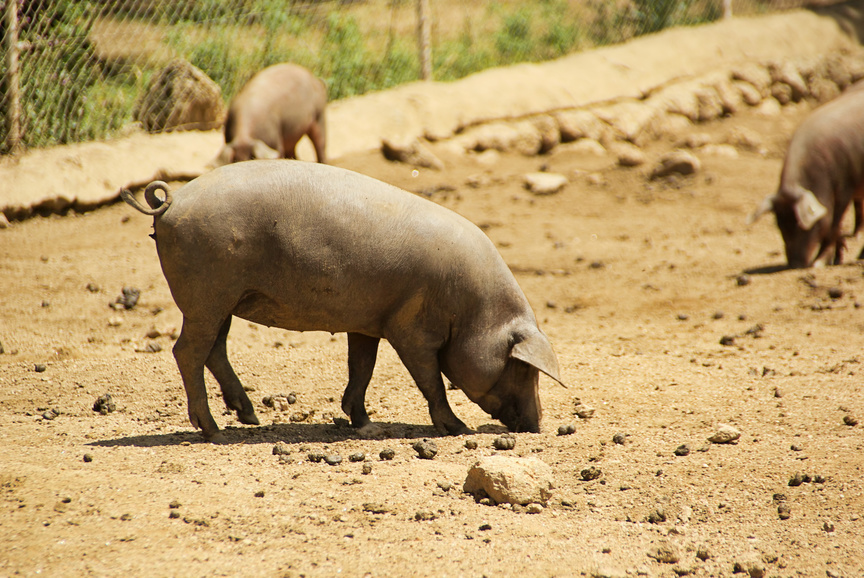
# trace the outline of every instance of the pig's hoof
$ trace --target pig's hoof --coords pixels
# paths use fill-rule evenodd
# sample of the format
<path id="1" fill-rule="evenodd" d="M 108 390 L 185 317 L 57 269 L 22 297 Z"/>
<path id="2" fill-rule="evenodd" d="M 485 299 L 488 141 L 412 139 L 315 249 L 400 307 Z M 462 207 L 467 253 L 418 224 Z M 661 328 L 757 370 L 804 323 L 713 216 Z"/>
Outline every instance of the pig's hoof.
<path id="1" fill-rule="evenodd" d="M 238 412 L 237 416 L 239 421 L 244 424 L 251 425 L 260 425 L 259 420 L 253 410 L 248 413 L 244 413 Z"/>
<path id="2" fill-rule="evenodd" d="M 383 433 L 383 429 L 377 424 L 369 423 L 357 429 L 359 435 L 365 438 L 374 438 L 381 437 Z"/>

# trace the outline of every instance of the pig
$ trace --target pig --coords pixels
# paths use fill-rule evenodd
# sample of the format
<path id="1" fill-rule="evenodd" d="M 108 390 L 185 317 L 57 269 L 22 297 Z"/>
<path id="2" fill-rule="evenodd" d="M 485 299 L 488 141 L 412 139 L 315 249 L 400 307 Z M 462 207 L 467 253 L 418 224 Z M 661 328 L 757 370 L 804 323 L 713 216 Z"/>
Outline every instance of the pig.
<path id="1" fill-rule="evenodd" d="M 428 403 L 432 423 L 440 433 L 456 435 L 471 432 L 448 405 L 442 374 L 484 410 L 514 431 L 539 432 L 541 415 L 538 380 L 541 371 L 560 383 L 558 360 L 517 281 L 488 237 L 467 219 L 435 203 L 358 173 L 322 164 L 277 160 L 225 165 L 199 177 L 171 194 L 163 181 L 152 182 L 145 190 L 146 207 L 125 189 L 121 197 L 142 213 L 154 216 L 154 235 L 160 263 L 173 298 L 183 315 L 182 329 L 173 351 L 187 395 L 190 422 L 211 442 L 223 439 L 208 407 L 203 371 L 206 365 L 219 383 L 226 406 L 245 424 L 259 424 L 254 409 L 227 358 L 226 341 L 233 316 L 260 324 L 298 331 L 348 332 L 348 380 L 340 406 L 363 436 L 377 431 L 366 412 L 365 397 L 382 337 L 392 345 Z"/>
<path id="2" fill-rule="evenodd" d="M 230 163 L 256 159 L 296 158 L 296 145 L 304 135 L 308 135 L 314 146 L 318 163 L 325 163 L 325 109 L 327 101 L 327 92 L 325 84 L 304 67 L 289 62 L 268 67 L 260 71 L 249 80 L 231 102 L 224 128 L 225 145 L 211 165 L 218 166 Z"/>
<path id="3" fill-rule="evenodd" d="M 789 268 L 802 268 L 842 263 L 846 237 L 841 232 L 842 221 L 849 204 L 853 204 L 855 214 L 854 237 L 864 228 L 864 83 L 859 82 L 835 99 L 819 107 L 804 120 L 793 135 L 786 154 L 777 192 L 767 197 L 749 219 L 751 223 L 767 212 L 773 211 L 784 242 L 787 261 Z M 864 258 L 864 250 L 858 258 Z"/>

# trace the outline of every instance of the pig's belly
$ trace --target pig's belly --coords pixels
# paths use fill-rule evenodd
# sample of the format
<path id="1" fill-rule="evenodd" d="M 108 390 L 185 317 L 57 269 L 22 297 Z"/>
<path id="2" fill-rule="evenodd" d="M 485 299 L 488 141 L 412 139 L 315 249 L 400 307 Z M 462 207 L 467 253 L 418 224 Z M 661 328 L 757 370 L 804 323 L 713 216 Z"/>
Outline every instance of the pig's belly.
<path id="1" fill-rule="evenodd" d="M 327 331 L 332 333 L 345 332 L 355 332 L 383 338 L 380 320 L 370 309 L 362 310 L 354 306 L 350 300 L 337 300 L 322 298 L 302 299 L 291 303 L 278 301 L 266 295 L 257 292 L 244 296 L 232 312 L 233 315 L 252 322 L 271 327 L 277 327 L 294 331 Z"/>

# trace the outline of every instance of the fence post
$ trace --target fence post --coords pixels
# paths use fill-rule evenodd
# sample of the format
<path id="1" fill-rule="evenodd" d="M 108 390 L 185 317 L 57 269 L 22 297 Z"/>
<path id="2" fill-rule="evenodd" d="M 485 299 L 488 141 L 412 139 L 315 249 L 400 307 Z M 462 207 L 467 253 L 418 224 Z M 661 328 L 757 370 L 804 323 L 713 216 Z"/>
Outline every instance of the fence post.
<path id="1" fill-rule="evenodd" d="M 732 0 L 723 0 L 724 15 L 724 19 L 728 19 L 732 18 L 733 14 L 732 9 Z"/>
<path id="2" fill-rule="evenodd" d="M 431 34 L 431 27 L 429 15 L 429 0 L 417 0 L 418 18 L 418 42 L 420 66 L 420 75 L 422 80 L 432 80 L 431 46 L 430 38 Z"/>
<path id="3" fill-rule="evenodd" d="M 19 88 L 18 45 L 18 23 L 17 19 L 18 5 L 18 0 L 7 0 L 5 13 L 6 29 L 6 75 L 4 84 L 6 88 L 5 98 L 3 103 L 7 119 L 7 134 L 5 148 L 8 153 L 15 154 L 21 150 L 21 117 Z"/>

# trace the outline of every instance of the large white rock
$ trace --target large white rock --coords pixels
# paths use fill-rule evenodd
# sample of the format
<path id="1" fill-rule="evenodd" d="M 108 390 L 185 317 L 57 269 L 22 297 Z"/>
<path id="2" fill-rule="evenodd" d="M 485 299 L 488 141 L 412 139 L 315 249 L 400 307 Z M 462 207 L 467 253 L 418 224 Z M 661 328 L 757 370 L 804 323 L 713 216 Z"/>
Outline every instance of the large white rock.
<path id="1" fill-rule="evenodd" d="M 475 493 L 482 490 L 490 498 L 498 503 L 524 504 L 535 503 L 546 503 L 550 498 L 554 487 L 551 467 L 537 458 L 521 458 L 496 455 L 482 458 L 470 468 L 463 487 L 464 492 Z"/>

